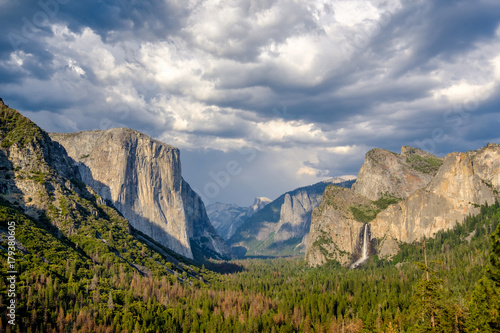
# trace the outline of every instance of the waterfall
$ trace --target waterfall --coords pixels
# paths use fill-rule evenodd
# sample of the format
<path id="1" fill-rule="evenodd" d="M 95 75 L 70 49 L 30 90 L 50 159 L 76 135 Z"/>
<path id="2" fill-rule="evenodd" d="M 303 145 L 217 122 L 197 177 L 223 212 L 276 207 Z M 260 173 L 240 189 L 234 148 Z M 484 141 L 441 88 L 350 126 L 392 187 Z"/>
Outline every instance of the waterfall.
<path id="1" fill-rule="evenodd" d="M 368 245 L 369 241 L 368 238 L 368 234 L 367 229 L 368 225 L 367 222 L 364 226 L 363 237 L 363 241 L 361 257 L 354 263 L 351 266 L 351 268 L 356 268 L 368 259 Z"/>
<path id="2" fill-rule="evenodd" d="M 367 230 L 368 224 L 365 224 L 364 229 L 363 246 L 362 255 L 361 259 L 364 261 L 367 259 L 368 255 L 368 249 L 367 234 Z"/>

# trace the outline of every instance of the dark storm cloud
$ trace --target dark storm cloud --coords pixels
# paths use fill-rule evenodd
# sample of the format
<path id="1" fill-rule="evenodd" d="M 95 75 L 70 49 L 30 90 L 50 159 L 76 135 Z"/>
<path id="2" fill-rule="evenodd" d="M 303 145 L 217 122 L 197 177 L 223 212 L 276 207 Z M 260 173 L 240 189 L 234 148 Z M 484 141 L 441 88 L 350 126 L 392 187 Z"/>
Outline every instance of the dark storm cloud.
<path id="1" fill-rule="evenodd" d="M 121 35 L 114 36 L 111 32 L 130 32 L 146 40 L 165 39 L 170 33 L 175 32 L 181 27 L 187 12 L 181 5 L 175 5 L 173 1 L 156 0 L 148 1 L 133 1 L 129 0 L 111 1 L 92 0 L 90 1 L 70 1 L 61 11 L 61 19 L 67 22 L 69 26 L 72 30 L 77 31 L 85 27 L 89 27 L 98 33 L 103 39 L 112 41 Z"/>
<path id="2" fill-rule="evenodd" d="M 398 77 L 409 71 L 422 69 L 430 71 L 435 68 L 430 65 L 430 61 L 437 57 L 450 61 L 458 55 L 474 47 L 477 42 L 491 39 L 494 35 L 500 21 L 500 3 L 483 1 L 451 1 L 405 1 L 403 10 L 392 16 L 390 21 L 373 40 L 370 46 L 376 53 L 382 55 L 388 51 L 393 52 L 394 41 L 409 43 L 413 49 L 413 56 L 399 66 L 393 69 L 393 76 Z"/>
<path id="3" fill-rule="evenodd" d="M 25 65 L 28 72 L 36 77 L 45 80 L 50 78 L 51 64 L 52 54 L 48 52 L 42 41 L 43 37 L 52 36 L 51 26 L 55 24 L 65 24 L 74 32 L 78 32 L 85 28 L 90 28 L 105 40 L 111 42 L 118 41 L 127 36 L 133 36 L 144 41 L 165 40 L 170 33 L 176 33 L 181 26 L 187 11 L 181 7 L 162 0 L 137 2 L 133 1 L 103 1 L 99 0 L 89 1 L 63 0 L 42 0 L 28 2 L 14 1 L 0 2 L 0 59 L 5 59 L 14 51 L 21 51 L 34 55 L 37 59 Z"/>
<path id="4" fill-rule="evenodd" d="M 498 138 L 499 112 L 498 83 L 500 79 L 500 3 L 496 1 L 351 1 L 233 0 L 184 2 L 173 0 L 134 1 L 72 0 L 11 1 L 0 0 L 0 95 L 8 104 L 21 110 L 50 130 L 67 131 L 131 127 L 191 151 L 184 154 L 184 169 L 193 186 L 200 189 L 211 180 L 209 172 L 223 169 L 228 161 L 242 159 L 236 151 L 242 147 L 254 147 L 260 156 L 219 194 L 228 202 L 241 187 L 250 191 L 234 200 L 247 203 L 256 195 L 276 196 L 286 189 L 316 181 L 320 175 L 356 174 L 365 152 L 374 146 L 399 151 L 401 145 L 422 145 L 441 155 L 453 150 L 473 149 Z M 468 110 L 467 118 L 457 111 Z M 481 92 L 487 85 L 488 93 Z"/>
<path id="5" fill-rule="evenodd" d="M 2 11 L 0 15 L 1 19 L 2 32 L 8 31 L 28 39 L 35 38 L 37 33 L 56 23 L 65 23 L 72 31 L 79 31 L 84 28 L 91 28 L 104 38 L 112 38 L 111 32 L 121 32 L 128 31 L 137 33 L 148 40 L 156 38 L 163 39 L 172 31 L 176 31 L 181 25 L 187 11 L 180 6 L 175 5 L 168 1 L 157 0 L 140 2 L 128 0 L 112 1 L 91 0 L 87 1 L 65 0 L 42 0 L 27 2 L 15 1 L 1 2 Z M 2 34 L 2 49 L 5 49 L 5 34 Z"/>
<path id="6" fill-rule="evenodd" d="M 220 101 L 221 105 L 250 109 L 259 112 L 265 118 L 274 116 L 269 112 L 278 102 L 288 105 L 288 111 L 299 119 L 317 122 L 330 122 L 344 119 L 355 114 L 361 115 L 373 112 L 373 107 L 381 103 L 418 100 L 429 95 L 431 90 L 441 84 L 422 79 L 418 81 L 404 80 L 404 76 L 409 72 L 417 73 L 422 76 L 435 70 L 440 65 L 431 61 L 438 56 L 440 61 L 453 62 L 459 56 L 476 47 L 477 43 L 491 40 L 500 21 L 500 3 L 482 3 L 466 1 L 429 2 L 406 2 L 407 7 L 400 12 L 392 16 L 388 24 L 375 34 L 372 41 L 359 50 L 348 63 L 339 70 L 332 72 L 322 83 L 312 86 L 307 86 L 287 80 L 286 73 L 272 67 L 265 66 L 259 67 L 255 70 L 234 75 L 233 71 L 222 68 L 212 75 L 222 78 L 221 89 L 260 86 L 269 87 L 276 96 L 265 105 L 252 105 L 252 101 L 249 97 L 231 102 Z M 373 82 L 371 89 L 364 89 L 348 96 L 339 96 L 334 94 L 336 90 L 362 81 Z M 378 80 L 373 78 L 372 74 L 376 74 L 376 69 L 391 59 L 395 59 L 388 74 Z M 393 48 L 395 43 L 401 40 L 412 47 L 412 55 L 408 57 Z"/>

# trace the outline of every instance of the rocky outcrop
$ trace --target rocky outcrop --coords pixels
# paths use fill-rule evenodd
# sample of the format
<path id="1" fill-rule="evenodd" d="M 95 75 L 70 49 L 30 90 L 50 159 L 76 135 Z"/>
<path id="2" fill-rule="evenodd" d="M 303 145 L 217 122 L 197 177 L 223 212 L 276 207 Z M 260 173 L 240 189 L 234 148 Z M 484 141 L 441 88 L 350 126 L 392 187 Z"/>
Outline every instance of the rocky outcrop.
<path id="1" fill-rule="evenodd" d="M 30 120 L 24 117 L 18 112 L 8 107 L 0 100 L 0 197 L 16 207 L 20 207 L 24 213 L 35 220 L 46 221 L 50 214 L 50 221 L 56 226 L 60 228 L 67 218 L 59 215 L 55 205 L 68 191 L 81 192 L 75 184 L 79 178 L 78 170 L 73 167 L 71 160 L 60 145 L 52 141 L 46 133 Z"/>
<path id="2" fill-rule="evenodd" d="M 380 240 L 379 254 L 383 257 L 389 257 L 397 253 L 396 242 L 412 242 L 427 237 L 432 237 L 436 232 L 454 227 L 457 222 L 461 222 L 467 215 L 479 213 L 479 206 L 486 203 L 491 204 L 500 198 L 499 193 L 498 179 L 500 158 L 500 145 L 490 145 L 477 151 L 466 153 L 452 153 L 447 155 L 437 174 L 429 184 L 423 189 L 418 190 L 405 200 L 391 206 L 380 214 L 370 223 L 372 237 Z"/>
<path id="3" fill-rule="evenodd" d="M 247 219 L 263 208 L 266 205 L 272 201 L 270 199 L 263 197 L 258 197 L 250 207 L 243 207 L 233 204 L 229 204 L 217 202 L 207 205 L 206 209 L 209 219 L 219 235 L 223 237 L 225 240 L 229 239 L 244 222 Z"/>
<path id="4" fill-rule="evenodd" d="M 476 151 L 472 151 L 468 153 L 474 165 L 474 171 L 483 181 L 487 186 L 491 188 L 495 191 L 500 191 L 500 145 L 496 144 L 488 144 L 487 146 Z"/>
<path id="5" fill-rule="evenodd" d="M 371 201 L 349 189 L 331 185 L 327 187 L 325 191 L 320 205 L 312 213 L 311 225 L 306 248 L 306 260 L 310 266 L 318 266 L 333 260 L 337 260 L 340 264 L 345 265 L 352 261 L 354 253 L 359 253 L 361 242 L 360 243 L 361 232 L 364 224 L 356 220 L 350 208 L 354 205 L 361 205 L 359 206 L 371 205 Z"/>
<path id="6" fill-rule="evenodd" d="M 263 208 L 268 204 L 272 202 L 272 200 L 266 197 L 256 197 L 252 205 L 247 208 L 246 214 L 247 218 L 252 216 Z"/>
<path id="7" fill-rule="evenodd" d="M 370 151 L 366 154 L 364 163 L 360 169 L 356 183 L 352 186 L 355 192 L 366 197 L 371 200 L 377 200 L 386 195 L 390 195 L 399 198 L 406 198 L 412 193 L 421 188 L 425 187 L 433 178 L 442 162 L 442 159 L 416 148 L 403 146 L 400 155 L 386 150 L 377 148 Z"/>
<path id="8" fill-rule="evenodd" d="M 323 197 L 321 205 L 314 211 L 306 254 L 309 265 L 320 265 L 331 260 L 336 260 L 345 265 L 356 259 L 359 252 L 360 241 L 356 242 L 356 235 L 361 235 L 361 223 L 368 223 L 370 244 L 377 244 L 376 248 L 370 247 L 371 251 L 382 258 L 390 258 L 397 253 L 401 242 L 409 243 L 420 240 L 424 237 L 431 237 L 439 231 L 452 228 L 470 214 L 478 214 L 480 205 L 491 204 L 500 199 L 500 145 L 490 144 L 482 149 L 465 153 L 450 153 L 443 160 L 419 150 L 403 146 L 401 155 L 378 149 L 373 150 L 368 153 L 352 192 L 336 188 L 328 188 Z"/>
<path id="9" fill-rule="evenodd" d="M 201 255 L 220 257 L 230 257 L 230 250 L 211 225 L 201 199 L 181 177 L 181 167 L 178 149 L 151 138 L 134 130 L 120 128 L 103 131 L 94 131 L 66 134 L 51 134 L 52 139 L 61 144 L 76 163 L 83 182 L 91 187 L 100 195 L 111 202 L 129 221 L 132 226 L 161 244 L 186 257 L 193 258 L 193 247 Z"/>
<path id="10" fill-rule="evenodd" d="M 31 267 L 30 273 L 46 276 L 61 276 L 61 271 L 70 275 L 69 264 L 79 272 L 73 276 L 77 284 L 79 279 L 94 274 L 96 267 L 126 274 L 139 274 L 145 276 L 162 276 L 171 281 L 186 281 L 197 275 L 189 266 L 189 262 L 131 227 L 128 221 L 111 205 L 89 186 L 83 183 L 78 169 L 72 159 L 61 145 L 51 139 L 49 135 L 35 124 L 15 110 L 7 107 L 0 98 L 0 238 L 5 240 L 8 235 L 7 221 L 15 221 L 15 243 L 24 267 Z"/>
<path id="11" fill-rule="evenodd" d="M 251 217 L 246 220 L 229 241 L 231 245 L 239 255 L 263 255 L 267 256 L 284 255 L 296 255 L 305 251 L 305 244 L 310 227 L 312 210 L 320 204 L 323 193 L 326 187 L 331 184 L 347 187 L 352 186 L 353 181 L 339 178 L 334 178 L 326 181 L 285 193 Z"/>

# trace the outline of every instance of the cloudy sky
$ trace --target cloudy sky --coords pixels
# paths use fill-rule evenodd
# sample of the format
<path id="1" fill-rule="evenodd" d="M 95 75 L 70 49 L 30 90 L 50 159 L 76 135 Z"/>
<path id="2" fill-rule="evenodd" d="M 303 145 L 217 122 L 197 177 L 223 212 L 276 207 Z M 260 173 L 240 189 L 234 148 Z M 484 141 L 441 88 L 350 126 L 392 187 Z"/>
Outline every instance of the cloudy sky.
<path id="1" fill-rule="evenodd" d="M 207 202 L 217 201 L 249 205 L 256 196 L 276 197 L 286 191 L 334 176 L 357 174 L 366 152 L 375 146 L 398 152 L 402 145 L 416 146 L 440 155 L 453 151 L 476 149 L 490 142 L 500 143 L 500 2 L 496 0 L 439 1 L 423 0 L 309 0 L 154 0 L 150 1 L 62 0 L 20 1 L 0 0 L 0 97 L 48 131 L 66 132 L 117 127 L 131 127 L 180 148 L 184 177 Z"/>

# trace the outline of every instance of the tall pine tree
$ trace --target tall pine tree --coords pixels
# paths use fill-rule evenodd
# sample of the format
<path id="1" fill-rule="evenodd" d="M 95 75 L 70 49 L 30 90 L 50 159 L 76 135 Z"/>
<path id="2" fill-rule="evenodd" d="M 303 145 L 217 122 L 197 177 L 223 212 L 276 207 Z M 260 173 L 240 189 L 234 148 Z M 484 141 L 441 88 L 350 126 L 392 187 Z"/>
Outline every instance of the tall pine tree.
<path id="1" fill-rule="evenodd" d="M 500 332 L 500 244 L 500 224 L 498 224 L 496 230 L 491 236 L 492 247 L 490 254 L 490 263 L 486 270 L 486 276 L 480 279 L 476 285 L 473 293 L 471 302 L 469 306 L 470 315 L 467 326 L 469 332 Z"/>

